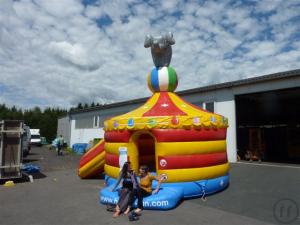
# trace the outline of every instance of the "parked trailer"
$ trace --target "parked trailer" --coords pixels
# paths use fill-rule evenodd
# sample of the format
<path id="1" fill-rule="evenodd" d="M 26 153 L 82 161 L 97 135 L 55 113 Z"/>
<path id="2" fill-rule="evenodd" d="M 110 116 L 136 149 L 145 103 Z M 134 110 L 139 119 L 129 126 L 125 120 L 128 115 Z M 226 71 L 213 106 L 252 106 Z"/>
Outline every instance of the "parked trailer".
<path id="1" fill-rule="evenodd" d="M 41 140 L 40 133 L 40 129 L 30 129 L 31 137 L 30 144 L 33 145 L 37 146 L 41 146 Z"/>
<path id="2" fill-rule="evenodd" d="M 4 179 L 21 178 L 22 176 L 22 171 L 21 171 L 23 155 L 22 150 L 22 145 L 23 125 L 24 125 L 23 121 L 15 120 L 2 120 L 0 123 L 0 179 Z"/>

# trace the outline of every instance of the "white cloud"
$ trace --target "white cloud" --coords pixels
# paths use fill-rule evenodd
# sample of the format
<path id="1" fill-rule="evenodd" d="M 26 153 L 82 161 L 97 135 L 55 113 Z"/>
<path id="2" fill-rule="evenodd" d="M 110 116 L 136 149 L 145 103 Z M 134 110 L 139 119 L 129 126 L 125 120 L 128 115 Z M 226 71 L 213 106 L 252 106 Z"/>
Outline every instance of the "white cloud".
<path id="1" fill-rule="evenodd" d="M 79 44 L 75 44 L 73 45 L 67 42 L 51 42 L 48 47 L 50 52 L 57 56 L 61 59 L 67 62 L 69 62 L 80 68 L 87 69 L 97 69 L 97 65 L 92 58 L 89 57 L 88 52 L 83 46 Z"/>
<path id="2" fill-rule="evenodd" d="M 178 2 L 177 0 L 164 0 L 166 1 L 162 1 L 161 4 L 162 9 L 169 11 L 171 11 L 176 10 L 176 9 Z"/>
<path id="3" fill-rule="evenodd" d="M 276 43 L 269 41 L 261 41 L 263 42 L 255 41 L 257 42 L 252 42 L 248 44 L 244 45 L 249 51 L 249 53 L 247 53 L 247 57 L 248 57 L 251 59 L 263 58 L 272 56 L 273 55 L 274 55 L 280 50 L 281 46 L 276 44 Z"/>
<path id="4" fill-rule="evenodd" d="M 68 17 L 72 17 L 76 14 L 79 15 L 83 12 L 84 6 L 77 0 L 62 0 L 64 1 L 58 0 L 53 0 L 49 1 L 36 1 L 36 4 L 43 10 L 48 14 L 49 14 L 59 19 L 68 19 Z"/>
<path id="5" fill-rule="evenodd" d="M 282 1 L 280 0 L 258 0 L 255 9 L 256 7 L 256 11 L 262 13 L 271 12 L 276 10 Z"/>
<path id="6" fill-rule="evenodd" d="M 147 88 L 146 77 L 153 66 L 150 50 L 143 47 L 144 36 L 149 33 L 156 35 L 170 31 L 174 32 L 176 43 L 173 48 L 173 58 L 171 64 L 180 76 L 179 90 L 270 73 L 299 68 L 299 14 L 300 10 L 294 1 L 255 1 L 251 6 L 241 2 L 232 5 L 229 1 L 210 1 L 203 3 L 196 1 L 187 2 L 177 1 L 150 1 L 98 1 L 91 5 L 84 6 L 79 0 L 34 1 L 28 0 L 13 1 L 1 0 L 0 7 L 0 101 L 8 104 L 26 108 L 38 105 L 42 107 L 49 106 L 69 107 L 80 102 L 97 102 L 106 103 L 147 96 L 151 94 Z M 104 19 L 110 18 L 111 23 L 99 24 Z"/>

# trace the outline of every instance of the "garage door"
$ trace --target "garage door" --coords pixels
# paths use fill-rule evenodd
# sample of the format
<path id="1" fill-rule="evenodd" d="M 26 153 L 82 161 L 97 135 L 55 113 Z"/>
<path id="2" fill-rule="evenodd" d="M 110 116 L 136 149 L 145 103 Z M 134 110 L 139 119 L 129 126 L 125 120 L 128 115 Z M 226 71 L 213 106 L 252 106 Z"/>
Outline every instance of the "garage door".
<path id="1" fill-rule="evenodd" d="M 236 104 L 237 128 L 237 137 L 238 153 L 241 158 L 247 160 L 258 160 L 283 163 L 300 163 L 300 88 L 296 88 L 292 89 L 288 89 L 240 95 L 235 96 Z"/>

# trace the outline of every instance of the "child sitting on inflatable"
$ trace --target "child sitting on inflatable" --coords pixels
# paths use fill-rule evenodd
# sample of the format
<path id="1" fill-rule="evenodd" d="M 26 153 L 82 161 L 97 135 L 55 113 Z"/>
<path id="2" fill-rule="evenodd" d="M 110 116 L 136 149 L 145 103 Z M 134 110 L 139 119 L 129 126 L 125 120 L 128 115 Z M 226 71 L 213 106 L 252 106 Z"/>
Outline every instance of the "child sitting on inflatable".
<path id="1" fill-rule="evenodd" d="M 119 192 L 119 198 L 118 203 L 117 203 L 115 212 L 112 217 L 117 217 L 122 213 L 127 214 L 130 212 L 132 204 L 134 192 L 138 187 L 138 183 L 135 175 L 133 171 L 130 166 L 130 162 L 125 162 L 123 166 L 117 181 L 115 185 L 112 189 L 112 191 L 116 191 L 115 190 L 122 180 L 122 187 Z"/>
<path id="2" fill-rule="evenodd" d="M 136 214 L 140 214 L 143 209 L 143 198 L 146 197 L 150 196 L 152 193 L 154 194 L 158 193 L 160 186 L 160 185 L 163 180 L 162 176 L 160 179 L 159 179 L 153 175 L 149 172 L 149 168 L 146 166 L 141 166 L 139 170 L 140 176 L 140 185 L 139 183 L 140 188 L 137 189 L 135 195 L 137 196 L 138 202 L 138 206 L 136 210 L 134 211 Z M 153 180 L 157 180 L 158 181 L 156 189 L 152 192 L 152 182 Z"/>

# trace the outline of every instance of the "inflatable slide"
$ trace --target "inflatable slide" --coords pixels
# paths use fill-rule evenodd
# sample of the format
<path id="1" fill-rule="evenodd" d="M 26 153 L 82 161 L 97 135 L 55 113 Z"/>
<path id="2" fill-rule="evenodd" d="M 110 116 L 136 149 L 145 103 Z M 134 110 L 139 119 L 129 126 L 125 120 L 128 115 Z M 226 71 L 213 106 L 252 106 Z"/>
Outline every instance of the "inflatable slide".
<path id="1" fill-rule="evenodd" d="M 104 140 L 101 140 L 101 141 L 91 148 L 88 152 L 84 154 L 80 160 L 78 173 L 79 177 L 84 178 L 89 178 L 97 175 L 103 172 L 104 171 L 105 157 L 104 144 L 105 144 Z"/>

